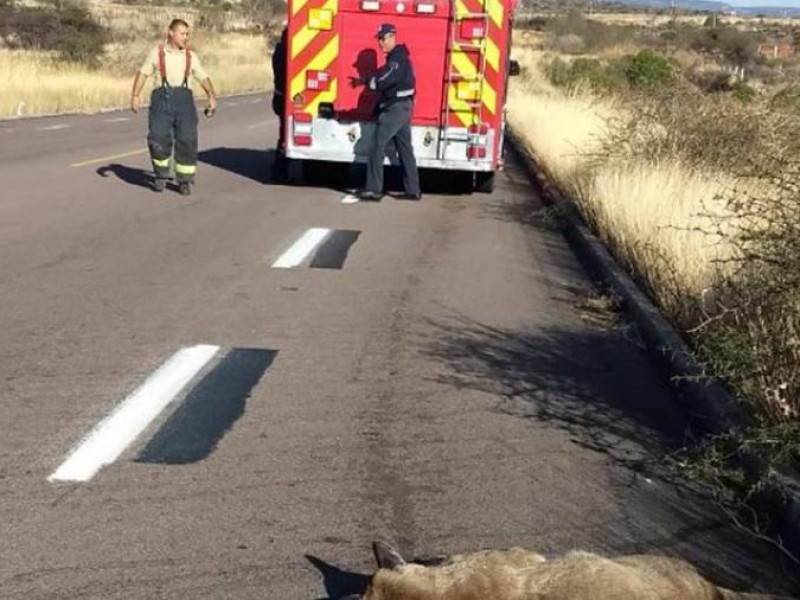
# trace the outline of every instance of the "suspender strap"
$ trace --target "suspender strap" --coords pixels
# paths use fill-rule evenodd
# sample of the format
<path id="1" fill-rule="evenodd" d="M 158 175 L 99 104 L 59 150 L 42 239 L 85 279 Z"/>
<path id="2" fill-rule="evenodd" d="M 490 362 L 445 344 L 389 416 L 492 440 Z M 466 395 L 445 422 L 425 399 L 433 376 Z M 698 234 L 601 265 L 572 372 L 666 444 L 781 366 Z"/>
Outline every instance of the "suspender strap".
<path id="1" fill-rule="evenodd" d="M 168 87 L 166 72 L 166 61 L 164 45 L 159 43 L 158 48 L 158 65 L 159 71 L 161 78 L 161 83 L 162 87 Z"/>
<path id="2" fill-rule="evenodd" d="M 189 77 L 191 73 L 191 69 L 192 55 L 187 45 L 184 50 L 185 52 L 185 69 L 183 85 L 184 87 L 188 87 Z"/>
<path id="3" fill-rule="evenodd" d="M 158 44 L 158 66 L 161 79 L 161 83 L 162 87 L 170 87 L 167 81 L 166 66 L 166 54 L 164 44 Z M 183 87 L 188 87 L 188 82 L 191 71 L 192 56 L 188 46 L 184 49 L 185 57 L 185 70 L 184 74 Z"/>

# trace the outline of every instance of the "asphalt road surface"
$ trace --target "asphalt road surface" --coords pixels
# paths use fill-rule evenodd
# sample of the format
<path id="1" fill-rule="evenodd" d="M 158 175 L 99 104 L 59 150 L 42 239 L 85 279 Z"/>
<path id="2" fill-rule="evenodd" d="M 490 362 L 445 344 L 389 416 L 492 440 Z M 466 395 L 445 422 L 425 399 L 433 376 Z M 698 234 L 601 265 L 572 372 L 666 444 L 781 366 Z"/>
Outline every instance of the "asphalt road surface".
<path id="1" fill-rule="evenodd" d="M 347 203 L 346 191 L 331 184 L 272 186 L 266 176 L 277 129 L 265 95 L 222 100 L 217 117 L 201 122 L 201 163 L 193 196 L 147 189 L 146 112 L 0 121 L 0 598 L 209 598 L 334 599 L 358 589 L 373 567 L 369 543 L 384 538 L 413 556 L 521 546 L 552 555 L 578 548 L 610 554 L 652 552 L 686 557 L 719 583 L 746 590 L 794 591 L 781 556 L 772 546 L 736 529 L 713 502 L 668 472 L 662 457 L 682 443 L 686 424 L 667 384 L 648 361 L 631 329 L 594 305 L 592 284 L 558 232 L 553 229 L 519 167 L 511 163 L 491 196 L 451 194 L 452 184 L 429 177 L 422 202 Z"/>

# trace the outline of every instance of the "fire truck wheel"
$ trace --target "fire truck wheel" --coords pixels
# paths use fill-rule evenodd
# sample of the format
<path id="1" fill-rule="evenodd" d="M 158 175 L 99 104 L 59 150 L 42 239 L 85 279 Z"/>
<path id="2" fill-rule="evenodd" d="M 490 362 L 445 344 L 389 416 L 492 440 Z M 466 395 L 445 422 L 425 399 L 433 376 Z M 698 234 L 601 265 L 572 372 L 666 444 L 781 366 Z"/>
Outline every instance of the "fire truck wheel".
<path id="1" fill-rule="evenodd" d="M 495 172 L 474 172 L 473 188 L 476 192 L 489 194 L 493 192 L 495 181 Z"/>

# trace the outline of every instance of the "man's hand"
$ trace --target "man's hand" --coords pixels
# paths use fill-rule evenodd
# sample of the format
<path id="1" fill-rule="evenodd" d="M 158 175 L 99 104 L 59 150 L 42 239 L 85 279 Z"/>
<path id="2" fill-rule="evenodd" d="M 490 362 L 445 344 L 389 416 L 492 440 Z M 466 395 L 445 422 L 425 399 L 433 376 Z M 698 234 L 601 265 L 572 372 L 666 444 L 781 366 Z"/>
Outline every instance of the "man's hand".
<path id="1" fill-rule="evenodd" d="M 206 108 L 204 111 L 205 116 L 209 118 L 213 116 L 216 112 L 217 108 L 217 102 L 215 96 L 210 96 L 208 99 L 208 103 Z"/>
<path id="2" fill-rule="evenodd" d="M 365 81 L 363 77 L 352 77 L 352 76 L 348 79 L 350 79 L 350 85 L 354 88 L 365 84 Z"/>
<path id="3" fill-rule="evenodd" d="M 130 107 L 133 113 L 138 113 L 140 108 L 141 102 L 139 95 L 132 95 L 131 100 Z"/>

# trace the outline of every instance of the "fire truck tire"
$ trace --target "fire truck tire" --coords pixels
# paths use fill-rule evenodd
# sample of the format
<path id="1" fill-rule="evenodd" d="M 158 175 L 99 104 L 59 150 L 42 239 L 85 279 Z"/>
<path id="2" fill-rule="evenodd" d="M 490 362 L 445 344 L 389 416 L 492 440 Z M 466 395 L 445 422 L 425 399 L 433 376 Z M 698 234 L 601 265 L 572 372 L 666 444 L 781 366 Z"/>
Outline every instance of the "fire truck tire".
<path id="1" fill-rule="evenodd" d="M 473 188 L 475 192 L 489 194 L 493 192 L 495 183 L 495 172 L 475 172 L 473 178 Z"/>

